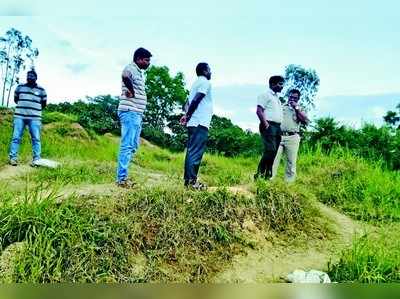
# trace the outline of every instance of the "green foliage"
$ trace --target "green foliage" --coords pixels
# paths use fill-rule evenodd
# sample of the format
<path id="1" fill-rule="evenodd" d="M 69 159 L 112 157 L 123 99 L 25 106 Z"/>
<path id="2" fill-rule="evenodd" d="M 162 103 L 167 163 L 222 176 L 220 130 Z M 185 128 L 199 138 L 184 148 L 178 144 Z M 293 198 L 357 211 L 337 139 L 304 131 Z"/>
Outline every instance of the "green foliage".
<path id="1" fill-rule="evenodd" d="M 158 129 L 162 131 L 166 124 L 168 117 L 180 106 L 185 102 L 188 92 L 186 91 L 183 73 L 177 73 L 173 78 L 169 73 L 169 69 L 165 66 L 160 67 L 152 66 L 146 71 L 146 91 L 148 99 L 147 108 L 144 115 L 144 124 Z"/>
<path id="2" fill-rule="evenodd" d="M 386 124 L 391 127 L 399 129 L 400 127 L 400 105 L 399 103 L 396 107 L 396 109 L 399 111 L 388 111 L 384 117 L 383 118 Z"/>
<path id="3" fill-rule="evenodd" d="M 57 112 L 69 115 L 74 115 L 77 119 L 80 125 L 82 125 L 85 129 L 94 131 L 99 134 L 111 133 L 118 134 L 120 133 L 120 126 L 118 121 L 117 110 L 119 100 L 111 95 L 101 95 L 103 96 L 89 97 L 87 98 L 87 102 L 79 101 L 71 104 L 71 103 L 66 102 L 58 104 L 51 104 L 47 106 L 46 111 L 49 112 Z"/>
<path id="4" fill-rule="evenodd" d="M 314 107 L 314 100 L 318 90 L 320 84 L 320 80 L 318 75 L 314 69 L 307 69 L 299 65 L 291 64 L 285 67 L 285 86 L 283 92 L 287 97 L 291 89 L 298 89 L 301 93 L 301 99 L 299 103 L 305 110 L 309 110 Z"/>
<path id="5" fill-rule="evenodd" d="M 316 120 L 312 131 L 306 132 L 304 142 L 313 148 L 320 146 L 326 153 L 338 147 L 345 147 L 349 149 L 356 155 L 363 157 L 372 161 L 383 160 L 386 166 L 392 169 L 400 169 L 400 152 L 399 148 L 400 142 L 400 131 L 393 132 L 389 127 L 377 127 L 371 124 L 364 124 L 362 128 L 358 129 L 351 128 L 340 124 L 332 118 L 321 118 Z"/>
<path id="6" fill-rule="evenodd" d="M 234 125 L 229 119 L 214 115 L 212 119 L 207 146 L 209 152 L 218 153 L 229 157 L 241 155 L 248 156 L 259 154 L 262 148 L 261 144 L 260 135 L 249 132 L 246 132 L 238 126 Z"/>

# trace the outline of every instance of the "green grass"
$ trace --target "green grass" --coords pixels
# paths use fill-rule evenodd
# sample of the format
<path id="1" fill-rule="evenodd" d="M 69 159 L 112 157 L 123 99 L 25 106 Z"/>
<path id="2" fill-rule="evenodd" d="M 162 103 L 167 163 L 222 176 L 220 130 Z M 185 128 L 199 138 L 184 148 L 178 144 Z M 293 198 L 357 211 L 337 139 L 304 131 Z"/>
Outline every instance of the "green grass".
<path id="1" fill-rule="evenodd" d="M 285 238 L 299 238 L 299 231 L 305 235 L 312 235 L 323 227 L 311 227 L 306 223 L 316 223 L 314 210 L 308 209 L 310 203 L 299 204 L 297 209 L 287 210 L 267 205 L 260 197 L 256 200 L 244 196 L 234 195 L 225 189 L 219 189 L 215 192 L 192 192 L 172 186 L 160 186 L 153 188 L 141 188 L 117 198 L 103 197 L 72 197 L 58 204 L 52 195 L 44 196 L 40 188 L 28 192 L 25 197 L 16 204 L 12 193 L 8 193 L 2 199 L 0 214 L 0 240 L 3 249 L 16 242 L 25 242 L 24 250 L 20 250 L 9 267 L 12 271 L 8 274 L 12 281 L 21 282 L 112 282 L 161 282 L 207 282 L 210 277 L 230 261 L 234 255 L 239 253 L 248 246 L 254 246 L 248 238 L 242 222 L 246 219 L 252 219 L 260 231 L 272 231 Z M 291 204 L 299 200 L 296 194 L 288 191 L 280 198 L 286 198 L 286 203 Z M 276 187 L 260 186 L 260 194 L 272 195 Z M 269 217 L 274 212 L 280 213 L 281 217 Z M 293 217 L 282 217 L 289 212 Z"/>
<path id="2" fill-rule="evenodd" d="M 334 281 L 343 282 L 378 283 L 400 282 L 400 240 L 399 225 L 389 228 L 387 227 L 379 229 L 377 233 L 373 234 L 369 234 L 354 240 L 352 247 L 342 252 L 340 260 L 336 263 L 330 265 L 328 271 L 330 276 Z"/>
<path id="3" fill-rule="evenodd" d="M 341 149 L 337 149 L 328 155 L 324 154 L 319 151 L 310 152 L 306 152 L 301 155 L 299 166 L 299 171 L 300 175 L 298 183 L 309 186 L 309 187 L 320 201 L 324 203 L 337 208 L 353 218 L 358 220 L 379 222 L 384 221 L 389 221 L 400 222 L 400 173 L 387 170 L 381 167 L 380 160 L 375 163 L 368 162 L 355 156 L 349 151 Z"/>
<path id="4" fill-rule="evenodd" d="M 43 157 L 63 162 L 63 167 L 56 169 L 38 169 L 14 180 L 20 183 L 18 188 L 10 181 L 1 182 L 0 209 L 0 246 L 4 250 L 19 242 L 26 244 L 14 254 L 10 277 L 1 281 L 36 282 L 81 281 L 100 282 L 104 281 L 135 282 L 172 281 L 177 282 L 206 282 L 223 267 L 229 264 L 234 255 L 257 245 L 242 224 L 250 219 L 265 238 L 274 238 L 282 243 L 306 243 L 308 239 L 326 240 L 334 237 L 334 232 L 315 206 L 317 200 L 336 208 L 355 219 L 378 226 L 400 222 L 400 174 L 385 169 L 379 161 L 373 163 L 354 156 L 351 152 L 338 148 L 327 155 L 320 151 L 303 148 L 298 159 L 298 182 L 289 186 L 282 182 L 282 167 L 276 182 L 252 181 L 259 157 L 245 157 L 228 158 L 206 153 L 200 171 L 200 179 L 209 185 L 220 188 L 215 192 L 187 192 L 182 187 L 184 155 L 149 145 L 141 145 L 130 168 L 132 177 L 142 183 L 137 190 L 114 196 L 88 196 L 72 197 L 59 204 L 50 191 L 70 185 L 113 183 L 114 179 L 119 139 L 113 136 L 97 136 L 64 119 L 62 123 L 51 123 L 43 129 Z M 343 252 L 339 262 L 329 267 L 330 275 L 338 281 L 381 282 L 398 281 L 399 266 L 398 235 L 396 229 L 381 231 L 382 237 L 373 235 L 355 241 L 354 246 Z M 11 115 L 0 114 L 0 146 L 7 150 L 11 136 Z M 26 132 L 21 147 L 21 162 L 29 162 L 31 154 L 31 146 Z M 231 194 L 224 187 L 241 185 L 253 193 L 252 197 Z M 163 179 L 157 180 L 150 186 L 143 177 L 154 173 L 163 175 Z M 0 167 L 7 163 L 7 151 L 1 151 Z"/>

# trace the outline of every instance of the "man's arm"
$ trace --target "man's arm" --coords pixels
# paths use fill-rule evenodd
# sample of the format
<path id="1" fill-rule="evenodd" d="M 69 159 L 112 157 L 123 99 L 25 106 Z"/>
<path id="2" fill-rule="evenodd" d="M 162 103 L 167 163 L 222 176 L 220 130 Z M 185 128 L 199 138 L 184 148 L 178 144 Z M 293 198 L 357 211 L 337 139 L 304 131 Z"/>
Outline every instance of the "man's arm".
<path id="1" fill-rule="evenodd" d="M 130 94 L 127 96 L 132 97 L 136 96 L 135 95 L 134 89 L 133 86 L 131 79 L 132 75 L 129 71 L 125 70 L 124 69 L 122 76 L 122 80 L 124 84 L 127 88 Z"/>
<path id="2" fill-rule="evenodd" d="M 297 103 L 292 101 L 289 101 L 289 105 L 293 108 L 296 114 L 297 121 L 301 123 L 302 124 L 307 125 L 309 121 L 309 120 L 305 112 L 301 111 L 301 110 Z"/>
<path id="3" fill-rule="evenodd" d="M 198 92 L 193 99 L 190 104 L 188 110 L 186 114 L 187 118 L 187 121 L 189 121 L 191 117 L 198 107 L 200 103 L 203 99 L 205 96 L 205 94 L 203 93 Z"/>
<path id="4" fill-rule="evenodd" d="M 44 90 L 42 96 L 41 100 L 41 104 L 43 110 L 47 105 L 47 95 L 45 91 Z"/>
<path id="5" fill-rule="evenodd" d="M 18 85 L 16 89 L 15 88 L 14 96 L 14 100 L 15 104 L 18 104 L 19 98 L 19 90 Z"/>
<path id="6" fill-rule="evenodd" d="M 269 125 L 268 121 L 265 118 L 264 112 L 265 110 L 262 106 L 258 105 L 257 104 L 257 109 L 256 113 L 261 123 L 264 127 L 266 130 L 269 126 Z"/>
<path id="7" fill-rule="evenodd" d="M 187 122 L 189 121 L 193 114 L 194 113 L 205 96 L 205 94 L 200 92 L 198 92 L 192 100 L 186 113 L 180 120 L 181 124 L 186 125 Z"/>

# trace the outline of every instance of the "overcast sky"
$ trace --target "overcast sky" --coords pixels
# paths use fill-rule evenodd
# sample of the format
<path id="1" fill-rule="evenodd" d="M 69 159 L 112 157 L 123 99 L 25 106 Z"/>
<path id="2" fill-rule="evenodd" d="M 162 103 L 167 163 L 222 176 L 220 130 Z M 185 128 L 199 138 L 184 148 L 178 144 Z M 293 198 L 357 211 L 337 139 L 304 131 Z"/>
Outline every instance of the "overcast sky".
<path id="1" fill-rule="evenodd" d="M 0 36 L 12 26 L 30 36 L 40 52 L 36 65 L 40 82 L 47 90 L 50 101 L 74 100 L 79 98 L 101 94 L 119 94 L 121 70 L 130 61 L 134 50 L 141 45 L 153 52 L 153 63 L 157 65 L 167 65 L 173 73 L 180 71 L 184 72 L 188 89 L 195 78 L 194 67 L 199 61 L 207 61 L 212 66 L 215 105 L 218 114 L 228 116 L 243 127 L 255 128 L 256 119 L 253 109 L 257 94 L 263 91 L 267 77 L 274 74 L 283 74 L 285 66 L 292 63 L 315 69 L 321 78 L 321 86 L 314 115 L 331 115 L 350 124 L 358 125 L 363 121 L 381 122 L 380 115 L 400 102 L 400 40 L 399 35 L 400 1 L 349 1 L 337 0 L 328 5 L 326 1 L 285 1 L 283 5 L 278 1 L 149 1 L 113 1 L 67 1 L 16 1 L 2 0 L 0 6 Z"/>

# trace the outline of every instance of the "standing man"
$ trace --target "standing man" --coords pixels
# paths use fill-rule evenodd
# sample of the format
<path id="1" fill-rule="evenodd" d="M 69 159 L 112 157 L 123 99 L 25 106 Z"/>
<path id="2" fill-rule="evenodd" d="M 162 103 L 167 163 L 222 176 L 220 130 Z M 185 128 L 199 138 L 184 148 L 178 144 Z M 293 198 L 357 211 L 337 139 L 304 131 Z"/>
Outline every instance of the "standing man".
<path id="1" fill-rule="evenodd" d="M 266 93 L 263 94 L 258 97 L 257 111 L 257 115 L 260 121 L 259 130 L 264 146 L 264 151 L 261 159 L 259 163 L 257 172 L 254 177 L 256 179 L 260 177 L 267 179 L 272 178 L 272 167 L 281 139 L 281 130 L 280 125 L 282 121 L 282 106 L 279 98 L 279 94 L 282 90 L 284 82 L 284 78 L 281 76 L 272 76 L 269 80 L 269 88 Z"/>
<path id="2" fill-rule="evenodd" d="M 199 190 L 205 190 L 207 186 L 197 181 L 197 177 L 201 161 L 206 147 L 208 136 L 208 129 L 209 129 L 213 113 L 213 102 L 211 92 L 211 86 L 210 82 L 211 76 L 211 71 L 209 65 L 206 63 L 199 63 L 196 68 L 196 73 L 198 78 L 193 84 L 189 95 L 187 112 L 180 120 L 181 124 L 187 126 L 188 134 L 187 150 L 186 153 L 184 175 L 184 186 Z"/>
<path id="3" fill-rule="evenodd" d="M 293 88 L 289 93 L 288 102 L 283 107 L 283 119 L 281 124 L 282 138 L 273 166 L 273 177 L 276 176 L 282 153 L 284 151 L 286 158 L 285 181 L 289 182 L 294 182 L 296 177 L 296 162 L 300 141 L 300 137 L 299 133 L 301 124 L 306 125 L 309 121 L 305 113 L 300 108 L 298 104 L 301 95 L 299 90 Z"/>
<path id="4" fill-rule="evenodd" d="M 152 54 L 147 50 L 143 48 L 138 48 L 134 53 L 133 62 L 125 67 L 122 74 L 122 91 L 118 108 L 118 115 L 121 125 L 121 139 L 117 171 L 117 185 L 121 187 L 131 187 L 134 183 L 128 177 L 128 168 L 132 157 L 138 148 L 140 143 L 140 135 L 142 127 L 142 119 L 147 103 L 147 98 L 145 90 L 145 80 L 142 71 L 149 67 Z"/>
<path id="5" fill-rule="evenodd" d="M 14 166 L 18 166 L 18 153 L 25 126 L 27 126 L 31 137 L 33 158 L 31 166 L 39 166 L 39 161 L 41 158 L 41 127 L 42 123 L 41 121 L 42 109 L 44 109 L 47 103 L 47 95 L 44 89 L 37 84 L 37 73 L 33 69 L 27 72 L 27 83 L 18 85 L 16 89 L 15 88 L 14 100 L 17 106 L 16 107 L 14 115 L 13 128 L 13 134 L 10 148 L 9 157 L 10 158 L 9 163 Z"/>

